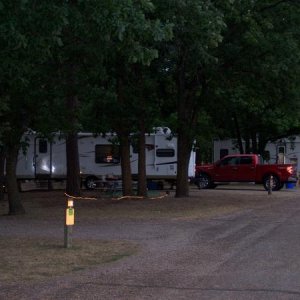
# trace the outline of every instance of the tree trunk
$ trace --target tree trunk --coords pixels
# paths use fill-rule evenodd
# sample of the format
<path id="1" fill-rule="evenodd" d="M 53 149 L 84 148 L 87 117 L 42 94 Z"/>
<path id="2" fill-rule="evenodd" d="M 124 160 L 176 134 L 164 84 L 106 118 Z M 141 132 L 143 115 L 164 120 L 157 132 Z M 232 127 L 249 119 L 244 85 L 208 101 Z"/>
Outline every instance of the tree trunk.
<path id="1" fill-rule="evenodd" d="M 244 150 L 241 134 L 240 128 L 238 120 L 236 113 L 234 113 L 233 117 L 234 121 L 235 129 L 238 143 L 240 154 L 244 154 Z"/>
<path id="2" fill-rule="evenodd" d="M 141 120 L 140 123 L 140 128 L 139 145 L 139 149 L 138 168 L 138 195 L 146 197 L 147 195 L 147 190 L 146 171 L 146 161 L 145 142 L 145 125 L 143 120 Z"/>
<path id="3" fill-rule="evenodd" d="M 67 170 L 67 176 L 66 191 L 69 195 L 76 196 L 80 196 L 80 172 L 79 159 L 78 144 L 78 140 L 77 133 L 69 133 L 66 138 L 66 148 Z"/>
<path id="4" fill-rule="evenodd" d="M 178 70 L 177 87 L 177 103 L 178 107 L 177 111 L 178 119 L 178 126 L 177 130 L 178 134 L 178 143 L 177 150 L 178 154 L 177 165 L 176 193 L 176 197 L 189 197 L 188 169 L 189 165 L 190 154 L 192 147 L 194 134 L 193 133 L 197 120 L 199 109 L 199 104 L 198 102 L 199 96 L 194 95 L 200 84 L 202 87 L 202 94 L 204 94 L 206 89 L 206 83 L 203 70 L 199 68 L 197 75 L 193 80 L 188 80 L 186 76 L 185 58 L 182 55 L 180 66 Z"/>
<path id="5" fill-rule="evenodd" d="M 245 138 L 245 153 L 250 153 L 251 152 L 250 149 L 250 139 L 248 135 L 246 135 Z"/>
<path id="6" fill-rule="evenodd" d="M 251 134 L 252 146 L 252 153 L 256 153 L 255 154 L 260 153 L 258 152 L 257 137 L 255 132 Z"/>
<path id="7" fill-rule="evenodd" d="M 21 200 L 17 179 L 16 172 L 17 160 L 18 156 L 19 146 L 18 144 L 8 147 L 7 149 L 6 158 L 6 168 L 7 188 L 8 194 L 9 210 L 9 214 L 12 215 L 24 214 L 25 210 L 21 202 Z"/>
<path id="8" fill-rule="evenodd" d="M 0 201 L 4 199 L 4 194 L 5 178 L 4 174 L 5 158 L 4 151 L 0 148 Z"/>
<path id="9" fill-rule="evenodd" d="M 122 175 L 123 193 L 124 196 L 129 196 L 133 194 L 132 191 L 132 177 L 130 159 L 130 148 L 129 135 L 122 133 L 118 133 L 118 134 L 120 141 L 121 164 Z"/>
<path id="10" fill-rule="evenodd" d="M 77 93 L 77 86 L 78 82 L 77 75 L 78 69 L 75 63 L 68 63 L 67 75 L 68 74 L 67 82 L 68 88 L 68 94 L 66 98 L 66 109 L 67 113 L 68 129 L 66 135 L 66 149 L 67 169 L 67 173 L 66 192 L 73 196 L 80 196 L 81 192 L 80 185 L 80 168 L 79 159 L 78 142 L 77 129 L 78 119 L 77 112 L 79 107 L 79 103 Z M 77 3 L 74 0 L 73 3 Z"/>
<path id="11" fill-rule="evenodd" d="M 265 149 L 268 141 L 262 136 L 260 135 L 258 143 L 258 153 L 264 157 L 265 159 L 264 155 L 265 157 Z"/>
<path id="12" fill-rule="evenodd" d="M 176 197 L 188 197 L 189 195 L 188 169 L 191 149 L 189 137 L 182 131 L 180 130 L 178 133 L 178 161 L 177 170 L 176 191 Z"/>
<path id="13" fill-rule="evenodd" d="M 116 131 L 120 140 L 121 167 L 122 177 L 123 196 L 130 196 L 133 194 L 132 187 L 132 176 L 130 158 L 130 143 L 129 139 L 130 133 L 130 125 L 127 118 L 123 116 L 120 116 Z M 124 73 L 123 63 L 121 62 L 117 67 L 118 73 L 116 91 L 118 102 L 120 108 L 126 107 L 126 100 L 124 94 Z"/>

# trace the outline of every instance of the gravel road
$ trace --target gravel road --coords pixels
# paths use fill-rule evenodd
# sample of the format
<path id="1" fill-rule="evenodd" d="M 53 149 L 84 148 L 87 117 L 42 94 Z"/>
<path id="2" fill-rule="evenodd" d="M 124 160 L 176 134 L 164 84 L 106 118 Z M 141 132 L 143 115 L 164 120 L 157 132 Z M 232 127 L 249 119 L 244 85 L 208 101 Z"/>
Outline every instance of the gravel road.
<path id="1" fill-rule="evenodd" d="M 149 219 L 145 220 L 119 219 L 104 220 L 96 223 L 88 222 L 80 224 L 74 233 L 77 238 L 125 240 L 137 242 L 141 249 L 137 254 L 112 263 L 102 265 L 83 271 L 34 283 L 22 282 L 15 284 L 0 284 L 0 299 L 134 299 L 140 300 L 149 299 L 300 299 L 300 190 L 296 189 L 277 192 L 268 197 L 262 189 L 252 188 L 244 188 L 239 186 L 197 191 L 206 197 L 217 198 L 239 197 L 249 203 L 257 198 L 262 200 L 260 204 L 251 205 L 236 212 L 203 219 Z M 13 220 L 7 218 L 0 218 L 0 238 L 4 238 L 16 232 L 20 236 L 47 234 L 54 237 L 61 230 L 59 222 L 36 221 L 33 225 L 31 219 Z"/>

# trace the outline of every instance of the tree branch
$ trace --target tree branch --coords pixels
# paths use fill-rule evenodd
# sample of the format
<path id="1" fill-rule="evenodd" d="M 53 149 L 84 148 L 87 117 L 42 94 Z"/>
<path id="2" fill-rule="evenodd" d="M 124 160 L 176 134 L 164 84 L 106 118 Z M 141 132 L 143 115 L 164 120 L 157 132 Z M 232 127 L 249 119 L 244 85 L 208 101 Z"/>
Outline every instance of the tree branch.
<path id="1" fill-rule="evenodd" d="M 260 12 L 266 11 L 267 10 L 272 9 L 276 7 L 281 4 L 286 3 L 288 3 L 296 5 L 300 6 L 299 5 L 299 1 L 297 0 L 280 0 L 274 3 L 261 8 L 259 11 Z"/>

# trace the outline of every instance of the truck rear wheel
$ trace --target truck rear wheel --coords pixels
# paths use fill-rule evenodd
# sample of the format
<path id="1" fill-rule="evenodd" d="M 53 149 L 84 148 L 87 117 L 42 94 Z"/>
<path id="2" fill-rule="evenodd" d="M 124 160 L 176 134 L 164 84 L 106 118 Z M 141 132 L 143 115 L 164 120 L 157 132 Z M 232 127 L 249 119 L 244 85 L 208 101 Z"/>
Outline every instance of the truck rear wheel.
<path id="1" fill-rule="evenodd" d="M 280 190 L 283 186 L 280 181 L 278 177 L 274 175 L 272 175 L 272 184 L 271 189 L 272 191 L 276 191 Z M 270 178 L 271 174 L 270 176 L 266 176 L 263 181 L 264 188 L 268 191 L 269 190 Z"/>
<path id="2" fill-rule="evenodd" d="M 207 189 L 216 187 L 216 186 L 212 181 L 209 175 L 208 175 L 204 173 L 200 173 L 199 175 L 200 176 L 195 179 L 195 183 L 198 187 L 200 189 Z"/>
<path id="3" fill-rule="evenodd" d="M 280 190 L 284 187 L 284 183 L 280 183 L 278 190 Z"/>

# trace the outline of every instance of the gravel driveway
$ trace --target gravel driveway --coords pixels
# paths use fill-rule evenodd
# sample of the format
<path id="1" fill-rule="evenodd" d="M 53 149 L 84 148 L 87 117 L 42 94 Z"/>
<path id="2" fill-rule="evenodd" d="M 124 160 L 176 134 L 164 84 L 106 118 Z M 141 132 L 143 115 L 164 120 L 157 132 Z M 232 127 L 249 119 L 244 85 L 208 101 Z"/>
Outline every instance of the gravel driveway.
<path id="1" fill-rule="evenodd" d="M 137 254 L 112 263 L 96 266 L 88 270 L 75 272 L 68 275 L 37 282 L 20 282 L 16 284 L 0 284 L 0 299 L 146 299 L 300 299 L 300 193 L 299 189 L 285 190 L 274 193 L 270 196 L 260 188 L 249 186 L 228 186 L 211 190 L 193 191 L 193 197 L 214 201 L 227 201 L 231 199 L 241 199 L 245 205 L 236 211 L 206 218 L 149 218 L 145 219 L 117 218 L 99 220 L 95 222 L 81 222 L 74 232 L 75 237 L 84 238 L 122 240 L 134 241 L 139 244 L 140 250 Z M 54 236 L 62 231 L 61 224 L 52 220 L 51 224 L 46 220 L 41 220 L 0 218 L 0 238 L 14 234 L 21 236 L 36 236 L 41 235 Z"/>

